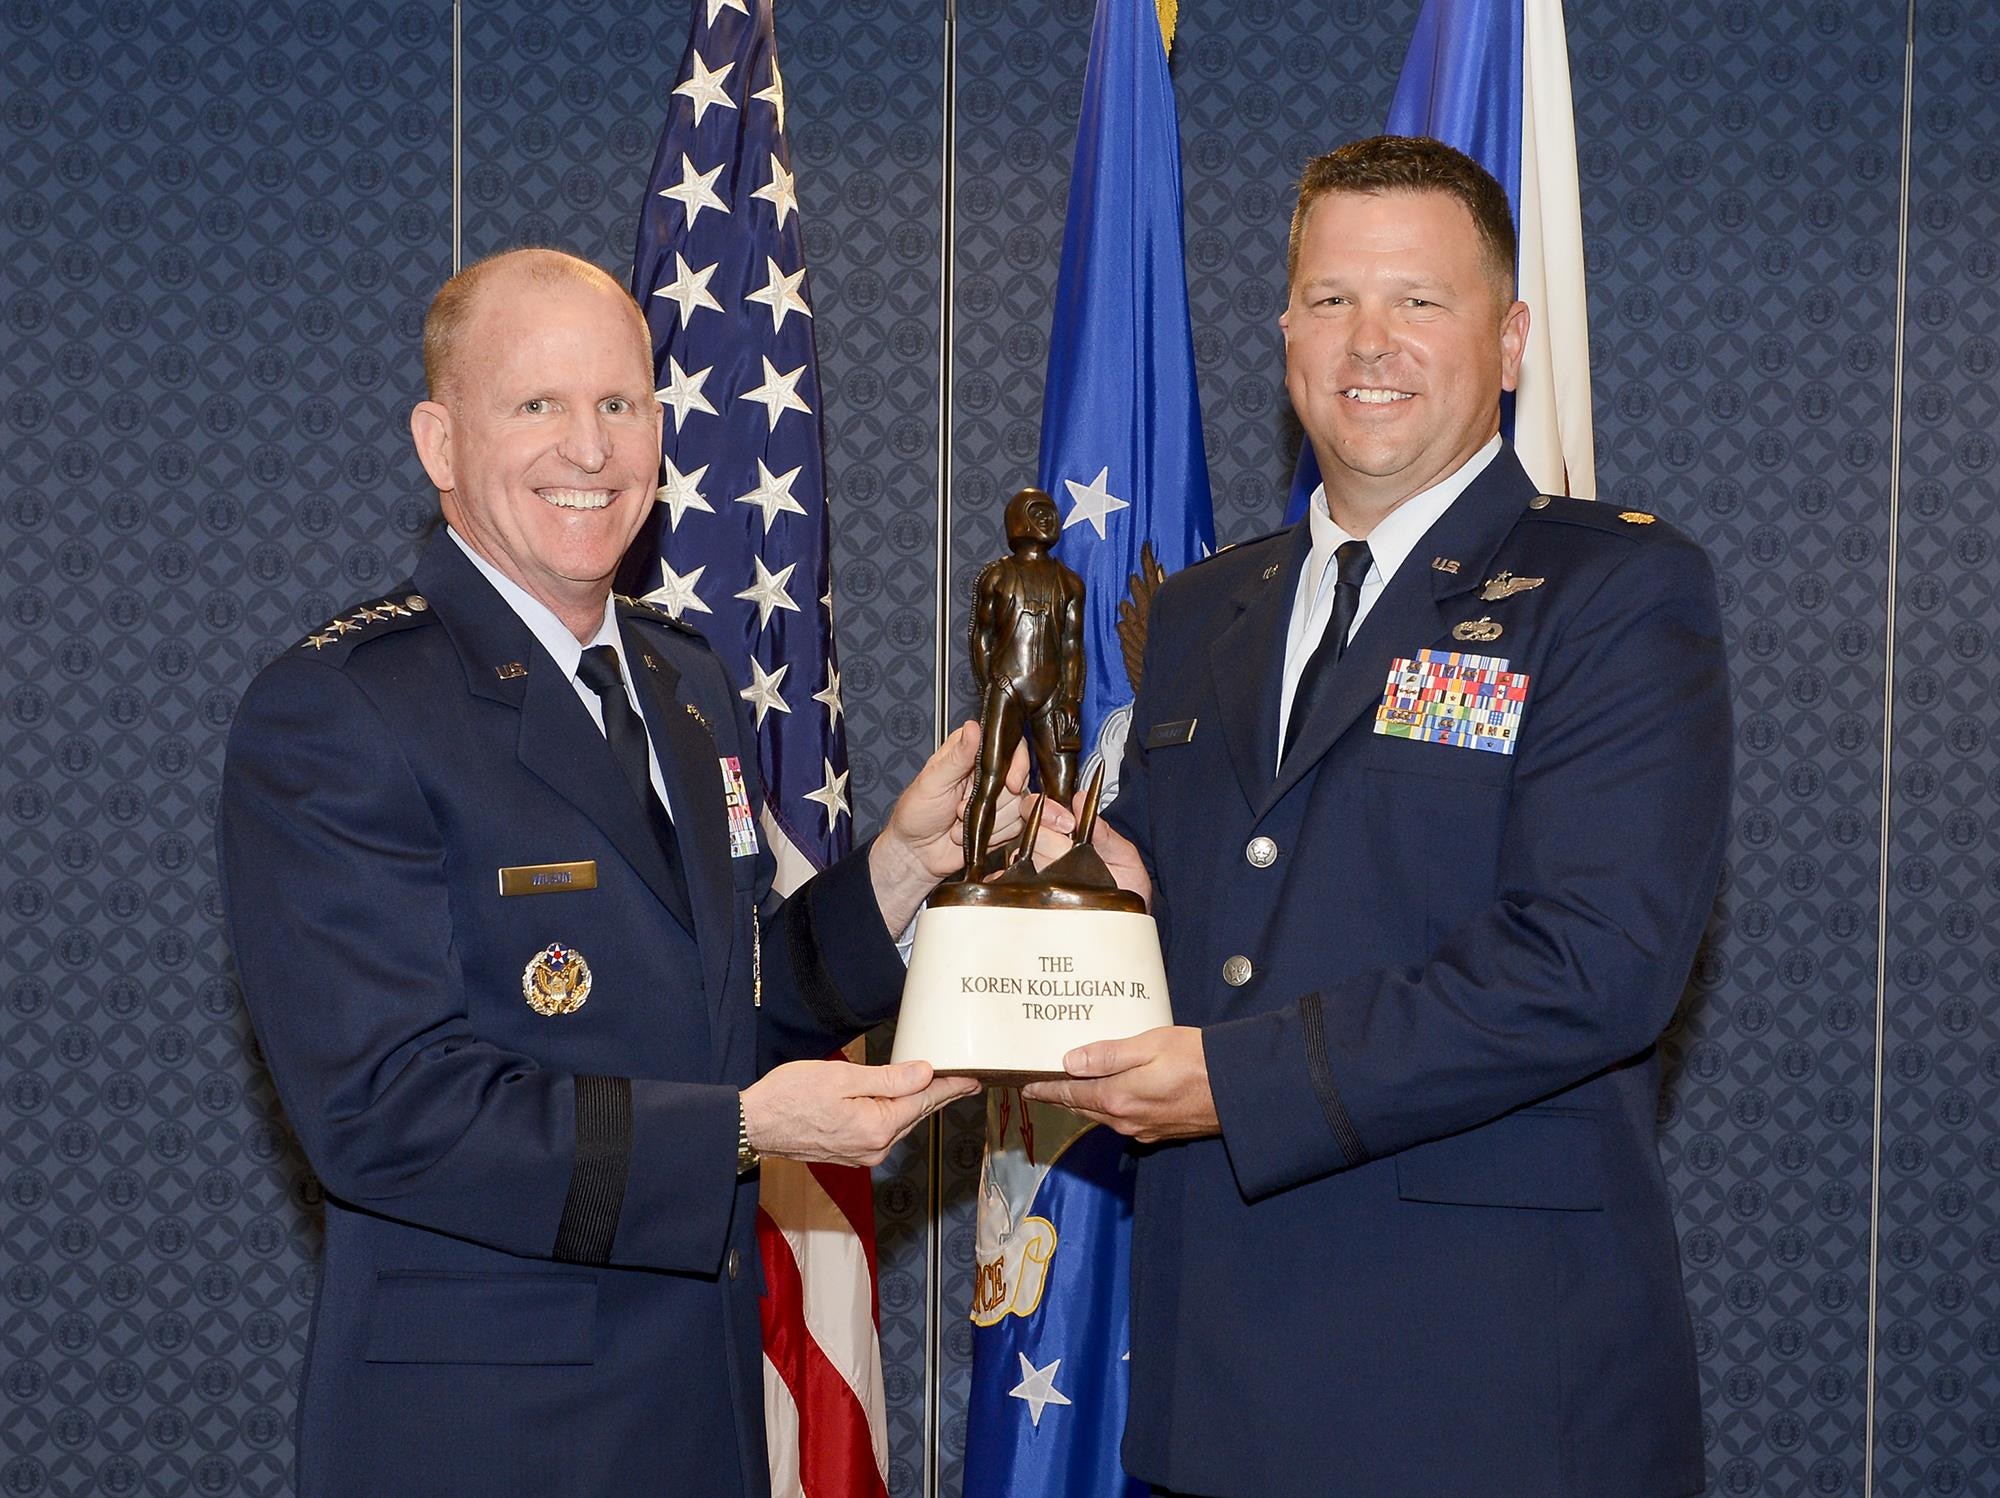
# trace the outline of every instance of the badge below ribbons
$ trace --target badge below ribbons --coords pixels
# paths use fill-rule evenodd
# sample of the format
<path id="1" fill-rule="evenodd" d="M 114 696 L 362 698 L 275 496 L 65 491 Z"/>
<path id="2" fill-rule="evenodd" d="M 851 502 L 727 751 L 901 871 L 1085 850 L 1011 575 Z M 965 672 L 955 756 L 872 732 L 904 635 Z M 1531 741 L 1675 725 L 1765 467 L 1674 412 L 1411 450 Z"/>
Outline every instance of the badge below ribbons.
<path id="1" fill-rule="evenodd" d="M 1508 659 L 1436 650 L 1420 650 L 1415 657 L 1393 660 L 1373 729 L 1377 734 L 1510 755 L 1515 749 L 1531 678 L 1511 670 Z"/>

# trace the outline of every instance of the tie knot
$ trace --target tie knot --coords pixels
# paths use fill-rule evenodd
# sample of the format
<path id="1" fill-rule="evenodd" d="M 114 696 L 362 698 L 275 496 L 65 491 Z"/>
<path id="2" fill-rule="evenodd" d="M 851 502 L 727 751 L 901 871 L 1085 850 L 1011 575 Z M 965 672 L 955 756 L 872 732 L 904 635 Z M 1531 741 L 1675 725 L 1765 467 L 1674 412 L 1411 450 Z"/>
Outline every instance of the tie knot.
<path id="1" fill-rule="evenodd" d="M 588 648 L 582 652 L 576 673 L 577 678 L 601 696 L 615 689 L 622 689 L 623 679 L 616 650 L 607 644 Z"/>
<path id="2" fill-rule="evenodd" d="M 1348 540 L 1337 547 L 1335 557 L 1337 580 L 1340 584 L 1358 588 L 1364 583 L 1372 564 L 1372 557 L 1367 542 L 1360 540 Z"/>

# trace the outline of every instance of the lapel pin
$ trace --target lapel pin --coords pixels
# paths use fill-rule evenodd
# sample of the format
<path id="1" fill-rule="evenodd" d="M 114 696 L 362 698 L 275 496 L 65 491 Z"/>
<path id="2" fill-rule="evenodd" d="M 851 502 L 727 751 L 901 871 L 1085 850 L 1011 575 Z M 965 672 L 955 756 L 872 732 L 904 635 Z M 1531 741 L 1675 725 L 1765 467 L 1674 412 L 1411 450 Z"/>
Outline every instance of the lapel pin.
<path id="1" fill-rule="evenodd" d="M 1263 571 L 1262 576 L 1263 580 L 1268 580 L 1275 576 L 1280 569 L 1280 563 L 1272 563 Z"/>
<path id="2" fill-rule="evenodd" d="M 525 677 L 527 673 L 527 669 L 523 663 L 516 661 L 509 661 L 495 667 L 497 677 L 502 680 L 513 680 Z"/>
<path id="3" fill-rule="evenodd" d="M 1461 563 L 1455 559 L 1440 556 L 1433 558 L 1431 565 L 1432 569 L 1441 573 L 1454 576 L 1458 575 L 1461 569 Z"/>

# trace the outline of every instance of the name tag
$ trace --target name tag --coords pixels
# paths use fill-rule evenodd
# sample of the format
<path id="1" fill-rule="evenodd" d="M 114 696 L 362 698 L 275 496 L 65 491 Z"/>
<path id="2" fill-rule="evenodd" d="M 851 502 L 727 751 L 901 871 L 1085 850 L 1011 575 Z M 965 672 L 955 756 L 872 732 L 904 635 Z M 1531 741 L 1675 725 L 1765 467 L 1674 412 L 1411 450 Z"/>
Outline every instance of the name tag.
<path id="1" fill-rule="evenodd" d="M 1143 747 L 1148 750 L 1191 743 L 1197 724 L 1197 718 L 1158 723 L 1149 728 L 1144 736 Z"/>
<path id="2" fill-rule="evenodd" d="M 598 886 L 597 866 L 594 860 L 503 867 L 498 870 L 499 893 L 503 896 L 529 895 L 592 890 Z"/>

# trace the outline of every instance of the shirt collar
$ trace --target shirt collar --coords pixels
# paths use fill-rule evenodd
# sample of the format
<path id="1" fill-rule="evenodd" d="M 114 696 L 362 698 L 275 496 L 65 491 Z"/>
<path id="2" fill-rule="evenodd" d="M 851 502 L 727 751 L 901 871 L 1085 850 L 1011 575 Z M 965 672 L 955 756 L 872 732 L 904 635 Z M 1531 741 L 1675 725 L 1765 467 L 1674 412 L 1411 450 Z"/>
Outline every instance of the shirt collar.
<path id="1" fill-rule="evenodd" d="M 589 644 L 581 643 L 550 609 L 476 551 L 453 529 L 447 526 L 447 533 L 520 619 L 567 677 L 574 677 L 585 647 L 608 644 L 618 651 L 623 672 L 623 655 L 613 597 L 607 592 L 601 626 Z"/>
<path id="2" fill-rule="evenodd" d="M 1367 538 L 1372 562 L 1370 580 L 1386 585 L 1421 538 L 1499 453 L 1502 443 L 1498 433 L 1453 473 L 1401 504 L 1379 523 Z M 1311 545 L 1305 572 L 1316 590 L 1339 545 L 1352 538 L 1329 517 L 1323 484 L 1314 490 L 1308 508 Z"/>

